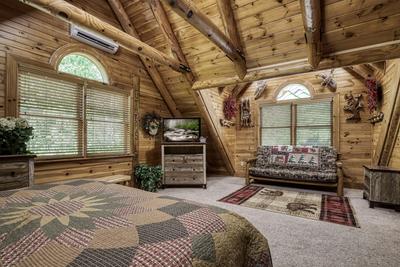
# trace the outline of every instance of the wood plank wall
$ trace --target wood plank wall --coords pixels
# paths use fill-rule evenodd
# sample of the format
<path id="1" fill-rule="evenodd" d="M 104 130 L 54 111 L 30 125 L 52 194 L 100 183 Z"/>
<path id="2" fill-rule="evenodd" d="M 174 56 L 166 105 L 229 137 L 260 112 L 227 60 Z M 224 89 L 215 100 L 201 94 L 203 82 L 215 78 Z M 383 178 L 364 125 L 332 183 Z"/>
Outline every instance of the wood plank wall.
<path id="1" fill-rule="evenodd" d="M 338 120 L 333 129 L 337 134 L 337 142 L 339 145 L 339 150 L 342 155 L 344 170 L 346 176 L 345 185 L 352 187 L 361 187 L 363 180 L 363 172 L 362 165 L 371 163 L 372 125 L 367 121 L 368 113 L 366 109 L 361 113 L 362 121 L 357 123 L 346 122 L 346 115 L 343 109 L 345 104 L 344 95 L 350 91 L 354 94 L 362 93 L 365 105 L 367 100 L 366 95 L 367 92 L 362 81 L 357 79 L 342 68 L 335 71 L 335 79 L 338 84 L 337 96 L 334 99 L 334 110 L 339 110 Z M 256 101 L 254 100 L 255 84 L 250 87 L 242 97 L 250 97 L 253 117 L 256 125 L 254 128 L 248 128 L 240 129 L 236 125 L 236 137 L 227 129 L 227 135 L 233 144 L 235 153 L 235 165 L 236 175 L 243 177 L 245 173 L 245 161 L 255 155 L 258 144 L 259 120 L 259 108 L 262 103 L 272 100 L 278 87 L 284 83 L 291 80 L 296 81 L 303 81 L 312 86 L 318 97 L 333 97 L 334 95 L 328 89 L 324 89 L 320 86 L 321 80 L 315 76 L 322 71 L 316 73 L 312 73 L 268 80 L 268 87 L 261 98 Z M 220 111 L 221 105 L 215 103 L 215 107 Z M 213 93 L 217 101 L 216 93 L 216 88 Z M 220 96 L 218 101 L 222 101 Z M 237 117 L 237 124 L 239 122 Z"/>
<path id="2" fill-rule="evenodd" d="M 0 4 L 0 117 L 5 116 L 5 107 L 6 59 L 8 53 L 15 54 L 40 62 L 48 63 L 51 55 L 60 47 L 67 44 L 76 42 L 69 37 L 67 24 L 28 7 L 13 0 L 2 0 Z M 163 100 L 144 69 L 138 57 L 123 49 L 115 56 L 103 53 L 106 58 L 104 65 L 109 66 L 108 71 L 116 86 L 132 87 L 132 77 L 140 77 L 141 82 L 140 91 L 140 113 L 143 114 L 148 111 L 156 111 L 163 117 L 172 117 Z M 99 177 L 114 174 L 127 174 L 131 172 L 132 166 L 132 158 L 120 158 L 118 159 L 110 159 L 82 161 L 50 162 L 36 164 L 36 183 L 41 183 L 59 180 L 81 178 Z M 139 142 L 139 161 L 154 164 L 159 164 L 160 160 L 159 141 L 146 137 L 140 129 Z M 114 25 L 119 26 L 106 2 L 99 5 L 98 1 L 74 0 L 73 3 L 89 12 Z"/>
<path id="3" fill-rule="evenodd" d="M 381 108 L 385 115 L 383 122 L 376 124 L 373 128 L 373 153 L 375 153 L 375 149 L 384 124 L 388 122 L 389 117 L 388 114 L 391 109 L 391 101 L 394 97 L 394 90 L 397 90 L 397 86 L 400 78 L 400 58 L 395 60 L 391 60 L 386 62 L 386 68 L 384 72 L 376 72 L 377 79 L 381 82 L 383 90 L 383 100 L 381 106 Z M 400 168 L 400 134 L 398 134 L 396 143 L 389 164 L 390 167 Z"/>

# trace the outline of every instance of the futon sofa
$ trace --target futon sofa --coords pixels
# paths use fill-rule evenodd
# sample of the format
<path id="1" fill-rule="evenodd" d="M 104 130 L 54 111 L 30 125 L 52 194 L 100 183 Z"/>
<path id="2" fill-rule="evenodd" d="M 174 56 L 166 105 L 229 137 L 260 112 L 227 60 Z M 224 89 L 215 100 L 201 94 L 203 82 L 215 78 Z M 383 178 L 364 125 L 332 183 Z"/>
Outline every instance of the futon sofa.
<path id="1" fill-rule="evenodd" d="M 247 161 L 246 172 L 246 184 L 250 184 L 253 180 L 259 180 L 274 181 L 288 183 L 319 185 L 329 187 L 336 187 L 338 196 L 343 196 L 343 179 L 342 164 L 339 160 L 335 149 L 328 146 L 262 146 L 257 149 L 257 157 Z"/>

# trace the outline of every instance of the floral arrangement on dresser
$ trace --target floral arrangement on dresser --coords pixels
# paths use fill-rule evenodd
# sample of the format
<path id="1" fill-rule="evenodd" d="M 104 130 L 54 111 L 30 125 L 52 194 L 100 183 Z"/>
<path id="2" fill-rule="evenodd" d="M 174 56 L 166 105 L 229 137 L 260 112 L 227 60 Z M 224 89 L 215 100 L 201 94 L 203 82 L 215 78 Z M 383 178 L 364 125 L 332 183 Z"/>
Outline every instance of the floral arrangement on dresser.
<path id="1" fill-rule="evenodd" d="M 31 153 L 27 150 L 27 142 L 32 138 L 33 134 L 33 129 L 25 119 L 21 118 L 8 117 L 6 118 L 0 118 L 0 155 L 10 155 L 27 154 Z"/>

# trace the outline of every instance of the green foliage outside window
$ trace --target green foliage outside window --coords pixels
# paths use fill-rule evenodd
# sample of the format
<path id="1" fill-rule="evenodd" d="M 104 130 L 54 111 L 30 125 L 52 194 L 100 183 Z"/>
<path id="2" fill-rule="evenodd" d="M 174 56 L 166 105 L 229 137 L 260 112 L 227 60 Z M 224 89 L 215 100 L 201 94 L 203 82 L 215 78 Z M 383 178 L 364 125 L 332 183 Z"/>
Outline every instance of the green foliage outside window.
<path id="1" fill-rule="evenodd" d="M 105 82 L 104 78 L 99 68 L 92 60 L 85 56 L 78 54 L 71 54 L 64 57 L 60 63 L 58 69 L 58 71 L 78 76 L 84 78 L 98 81 Z"/>

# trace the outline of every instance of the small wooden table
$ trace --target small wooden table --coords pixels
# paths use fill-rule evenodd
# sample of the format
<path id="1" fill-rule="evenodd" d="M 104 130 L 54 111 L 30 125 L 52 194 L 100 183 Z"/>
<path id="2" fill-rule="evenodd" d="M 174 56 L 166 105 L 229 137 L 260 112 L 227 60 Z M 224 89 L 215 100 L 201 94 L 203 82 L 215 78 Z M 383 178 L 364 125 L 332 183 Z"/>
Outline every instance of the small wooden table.
<path id="1" fill-rule="evenodd" d="M 17 189 L 27 187 L 33 185 L 34 171 L 34 159 L 37 155 L 0 155 L 0 191 L 6 190 Z"/>
<path id="2" fill-rule="evenodd" d="M 400 169 L 396 169 L 388 167 L 378 166 L 364 166 L 364 177 L 365 175 L 363 198 L 368 200 L 370 208 L 374 208 L 375 203 L 381 203 L 394 205 L 396 211 L 400 211 Z"/>

